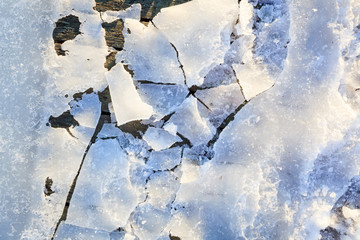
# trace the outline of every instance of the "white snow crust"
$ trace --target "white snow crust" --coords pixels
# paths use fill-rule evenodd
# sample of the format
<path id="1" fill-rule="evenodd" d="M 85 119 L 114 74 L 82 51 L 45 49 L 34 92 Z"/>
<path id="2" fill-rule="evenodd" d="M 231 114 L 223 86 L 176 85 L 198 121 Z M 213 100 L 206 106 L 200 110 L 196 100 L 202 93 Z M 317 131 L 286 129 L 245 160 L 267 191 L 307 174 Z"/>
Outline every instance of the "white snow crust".
<path id="1" fill-rule="evenodd" d="M 44 239 L 147 240 L 292 239 L 301 240 L 360 239 L 360 9 L 359 0 L 241 0 L 228 0 L 154 1 L 150 11 L 161 3 L 165 6 L 153 19 L 140 18 L 144 1 L 127 1 L 118 9 L 97 11 L 95 4 L 103 1 L 61 0 L 56 2 L 20 0 L 0 2 L 0 51 L 2 58 L 0 67 L 0 239 L 9 240 L 16 239 L 33 240 Z M 78 16 L 81 34 L 60 44 L 66 55 L 57 55 L 52 36 L 57 21 L 69 15 Z M 106 45 L 104 22 L 109 23 L 119 19 L 124 23 L 123 31 L 117 34 L 124 37 L 124 48 L 115 50 Z M 109 53 L 116 54 L 114 65 L 109 71 L 104 64 Z"/>

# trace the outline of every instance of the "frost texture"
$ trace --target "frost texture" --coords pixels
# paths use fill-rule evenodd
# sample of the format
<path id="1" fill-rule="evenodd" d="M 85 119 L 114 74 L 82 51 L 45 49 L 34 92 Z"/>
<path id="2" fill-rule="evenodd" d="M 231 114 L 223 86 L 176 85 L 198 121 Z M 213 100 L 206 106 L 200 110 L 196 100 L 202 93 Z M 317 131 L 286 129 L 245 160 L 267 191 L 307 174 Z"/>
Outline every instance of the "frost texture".
<path id="1" fill-rule="evenodd" d="M 168 1 L 86 1 L 62 0 L 53 4 L 24 0 L 16 3 L 0 3 L 2 27 L 0 47 L 6 57 L 1 63 L 0 148 L 1 165 L 0 184 L 0 239 L 128 239 L 136 240 L 159 239 L 163 240 L 184 239 L 360 239 L 359 169 L 360 145 L 359 91 L 360 87 L 360 3 L 355 0 L 319 0 L 291 1 L 280 0 Z"/>

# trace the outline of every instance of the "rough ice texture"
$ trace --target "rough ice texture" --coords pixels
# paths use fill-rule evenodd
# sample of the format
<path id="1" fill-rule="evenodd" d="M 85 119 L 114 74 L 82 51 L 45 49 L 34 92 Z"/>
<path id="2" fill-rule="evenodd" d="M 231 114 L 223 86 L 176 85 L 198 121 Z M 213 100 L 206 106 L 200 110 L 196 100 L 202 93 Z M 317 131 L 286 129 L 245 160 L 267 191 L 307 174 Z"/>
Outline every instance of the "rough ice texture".
<path id="1" fill-rule="evenodd" d="M 50 4 L 39 1 L 22 0 L 17 2 L 0 1 L 0 22 L 4 29 L 0 34 L 0 47 L 4 58 L 1 62 L 0 93 L 0 239 L 124 239 L 128 240 L 221 239 L 360 239 L 360 130 L 359 99 L 360 80 L 360 2 L 356 0 L 306 0 L 302 1 L 268 0 L 119 1 L 111 0 L 63 0 Z"/>

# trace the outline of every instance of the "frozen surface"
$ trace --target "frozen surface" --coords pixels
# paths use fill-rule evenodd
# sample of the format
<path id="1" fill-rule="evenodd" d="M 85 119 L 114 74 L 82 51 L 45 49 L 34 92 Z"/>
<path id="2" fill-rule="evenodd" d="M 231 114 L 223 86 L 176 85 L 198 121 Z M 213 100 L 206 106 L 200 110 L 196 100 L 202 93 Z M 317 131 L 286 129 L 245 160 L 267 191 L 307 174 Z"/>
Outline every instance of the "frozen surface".
<path id="1" fill-rule="evenodd" d="M 360 2 L 356 0 L 306 0 L 302 1 L 280 0 L 197 0 L 155 1 L 152 6 L 164 6 L 152 20 L 142 17 L 153 14 L 149 1 L 62 0 L 52 4 L 40 1 L 21 0 L 0 2 L 0 20 L 3 30 L 0 34 L 1 67 L 0 88 L 0 239 L 51 239 L 166 240 L 271 239 L 327 240 L 360 239 L 360 114 Z M 150 6 L 149 13 L 142 12 L 144 6 Z"/>
<path id="2" fill-rule="evenodd" d="M 198 85 L 202 84 L 203 78 L 215 65 L 223 62 L 224 53 L 230 48 L 230 42 L 231 26 L 236 22 L 238 5 L 236 0 L 225 0 L 220 2 L 215 0 L 193 0 L 193 1 L 180 5 L 164 9 L 155 17 L 153 21 L 155 25 L 168 39 L 176 48 L 178 52 L 180 61 L 182 62 L 187 78 L 187 86 Z M 184 27 L 187 31 L 181 31 Z"/>
<path id="3" fill-rule="evenodd" d="M 54 10 L 54 5 L 48 1 L 0 1 L 0 22 L 2 30 L 0 34 L 0 50 L 1 54 L 0 69 L 0 133 L 0 239 L 19 239 L 24 230 L 24 226 L 37 215 L 32 211 L 40 199 L 33 196 L 42 194 L 43 183 L 39 186 L 34 180 L 37 175 L 35 168 L 38 159 L 37 150 L 44 116 L 43 111 L 45 102 L 44 95 L 48 74 L 42 68 L 44 61 L 42 54 L 47 48 L 46 42 L 50 41 L 52 29 L 50 18 Z"/>
<path id="4" fill-rule="evenodd" d="M 126 30 L 124 50 L 121 54 L 119 61 L 129 64 L 129 68 L 133 70 L 134 74 L 133 79 L 140 81 L 148 81 L 154 83 L 165 83 L 184 84 L 185 79 L 178 62 L 176 52 L 164 35 L 157 29 L 153 25 L 145 26 L 138 21 L 130 19 L 127 19 L 125 23 Z"/>
<path id="5" fill-rule="evenodd" d="M 181 142 L 181 140 L 178 136 L 174 135 L 167 131 L 163 129 L 153 128 L 154 127 L 149 127 L 143 137 L 143 138 L 153 149 L 157 151 L 166 149 L 173 145 L 176 142 Z"/>
<path id="6" fill-rule="evenodd" d="M 106 75 L 112 97 L 113 105 L 118 125 L 120 125 L 133 120 L 149 118 L 153 113 L 153 107 L 143 102 L 133 83 L 133 81 L 129 73 L 127 72 L 122 64 L 118 64 L 118 65 L 111 69 L 111 71 Z"/>
<path id="7" fill-rule="evenodd" d="M 198 106 L 198 100 L 194 97 L 190 96 L 180 105 L 178 109 L 175 113 L 166 124 L 173 124 L 177 126 L 177 132 L 189 139 L 191 143 L 195 145 L 199 145 L 206 142 L 211 139 L 212 135 L 211 129 L 211 125 L 207 118 L 203 118 L 200 114 Z M 184 122 L 184 116 L 188 120 Z"/>

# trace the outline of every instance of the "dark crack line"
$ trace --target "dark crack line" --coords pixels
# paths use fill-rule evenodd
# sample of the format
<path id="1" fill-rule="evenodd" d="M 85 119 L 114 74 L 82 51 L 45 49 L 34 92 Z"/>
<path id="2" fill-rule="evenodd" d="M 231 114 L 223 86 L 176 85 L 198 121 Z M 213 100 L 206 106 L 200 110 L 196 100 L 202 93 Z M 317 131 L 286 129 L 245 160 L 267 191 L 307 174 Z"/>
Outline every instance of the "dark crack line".
<path id="1" fill-rule="evenodd" d="M 236 77 L 237 83 L 238 84 L 242 95 L 245 100 L 246 100 L 246 99 L 242 86 L 241 86 L 239 78 L 237 76 L 236 72 L 233 67 L 232 65 L 230 66 L 232 70 L 235 77 Z"/>
<path id="2" fill-rule="evenodd" d="M 169 114 L 164 116 L 160 121 L 163 121 L 162 125 L 161 123 L 161 128 L 165 127 L 164 126 L 171 118 L 175 113 L 175 112 L 176 111 L 172 112 Z"/>
<path id="3" fill-rule="evenodd" d="M 169 43 L 175 51 L 176 53 L 178 63 L 183 75 L 184 79 L 184 84 L 187 85 L 187 79 L 185 71 L 179 57 L 179 53 L 177 49 L 173 43 L 168 40 Z M 159 30 L 161 32 L 157 26 L 155 25 L 153 21 L 151 21 L 151 22 L 155 28 Z"/>
<path id="4" fill-rule="evenodd" d="M 109 116 L 101 114 L 98 121 L 97 125 L 91 138 L 86 148 L 81 161 L 79 168 L 68 193 L 63 211 L 61 216 L 57 223 L 51 239 L 52 240 L 54 239 L 57 231 L 62 221 L 65 221 L 67 218 L 68 211 L 73 194 L 74 193 L 78 178 L 81 172 L 81 170 L 87 155 L 91 147 L 96 141 L 97 136 L 101 130 L 105 122 L 107 122 Z M 106 90 L 107 92 L 108 86 L 103 92 L 99 93 L 99 99 L 101 103 L 101 113 L 106 112 L 107 112 L 108 108 L 108 102 L 103 100 L 105 99 L 100 95 L 105 94 Z"/>
<path id="5" fill-rule="evenodd" d="M 189 92 L 186 97 L 187 99 L 190 95 L 192 96 L 198 100 L 207 110 L 212 111 L 202 100 L 195 95 L 196 91 L 199 90 L 199 87 L 195 85 L 191 86 L 189 89 L 188 87 Z"/>
<path id="6" fill-rule="evenodd" d="M 227 126 L 235 119 L 235 115 L 248 103 L 251 102 L 246 100 L 241 104 L 230 114 L 226 117 L 218 128 L 217 127 L 216 133 L 212 139 L 208 142 L 206 146 L 209 147 L 213 147 L 216 142 L 220 136 L 220 135 Z"/>
<path id="7" fill-rule="evenodd" d="M 177 136 L 179 136 L 180 137 L 182 141 L 182 145 L 188 145 L 190 149 L 193 145 L 191 143 L 189 139 L 188 139 L 184 136 L 178 132 L 177 131 Z"/>
<path id="8" fill-rule="evenodd" d="M 195 88 L 196 90 L 194 91 L 201 90 L 199 91 L 204 90 L 206 90 L 216 88 L 220 86 L 211 86 L 205 87 L 207 86 L 203 86 L 199 85 L 201 86 L 194 85 L 190 88 Z"/>
<path id="9" fill-rule="evenodd" d="M 178 84 L 175 83 L 170 83 L 156 82 L 145 80 L 133 80 L 141 84 L 147 84 L 162 85 L 168 85 L 173 86 Z"/>
<path id="10" fill-rule="evenodd" d="M 261 95 L 269 90 L 275 86 L 275 82 L 271 87 L 258 94 L 252 98 L 248 100 L 244 99 L 246 100 L 241 104 L 230 114 L 225 118 L 218 128 L 217 127 L 216 133 L 212 139 L 208 142 L 206 146 L 210 148 L 213 148 L 214 145 L 218 139 L 219 139 L 220 135 L 229 124 L 234 120 L 237 113 L 252 100 L 260 95 Z"/>
<path id="11" fill-rule="evenodd" d="M 70 136 L 76 139 L 79 139 L 77 137 L 72 134 L 69 128 L 70 127 L 66 128 L 66 130 L 69 134 Z"/>
<path id="12" fill-rule="evenodd" d="M 194 94 L 192 94 L 205 108 L 211 112 L 212 110 L 199 98 Z"/>
<path id="13" fill-rule="evenodd" d="M 102 17 L 102 12 L 99 12 L 101 21 L 103 22 L 101 23 L 105 23 L 105 22 Z"/>
<path id="14" fill-rule="evenodd" d="M 185 71 L 183 65 L 180 60 L 179 55 L 179 53 L 177 49 L 174 44 L 169 41 L 170 45 L 172 46 L 176 53 L 177 58 L 179 65 L 180 68 L 183 74 L 184 80 L 184 84 L 187 85 L 187 79 Z"/>

